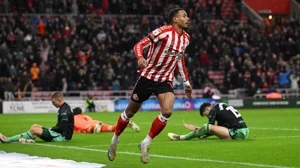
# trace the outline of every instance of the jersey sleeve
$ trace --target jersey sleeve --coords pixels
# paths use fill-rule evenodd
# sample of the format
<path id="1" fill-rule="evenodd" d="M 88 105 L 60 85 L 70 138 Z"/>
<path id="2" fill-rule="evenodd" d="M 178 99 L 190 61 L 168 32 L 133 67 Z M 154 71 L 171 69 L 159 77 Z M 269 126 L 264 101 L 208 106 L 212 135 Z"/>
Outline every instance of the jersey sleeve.
<path id="1" fill-rule="evenodd" d="M 208 123 L 214 125 L 215 123 L 216 117 L 216 113 L 217 113 L 215 108 L 212 108 L 209 113 L 209 118 L 208 116 L 209 120 Z"/>
<path id="2" fill-rule="evenodd" d="M 148 34 L 148 37 L 152 44 L 158 42 L 161 38 L 162 40 L 162 36 L 163 32 L 161 28 L 158 28 L 154 30 Z"/>
<path id="3" fill-rule="evenodd" d="M 169 27 L 167 26 L 163 26 L 161 27 L 156 29 L 149 33 L 148 36 L 145 37 L 136 44 L 135 44 L 134 48 L 134 52 L 137 59 L 143 57 L 143 49 L 157 42 L 161 39 L 165 37 L 166 33 L 169 29 Z"/>
<path id="4" fill-rule="evenodd" d="M 180 57 L 182 58 L 177 62 L 177 68 L 179 72 L 179 73 L 183 79 L 184 81 L 184 82 L 189 80 L 187 70 L 185 64 L 184 56 Z"/>
<path id="5" fill-rule="evenodd" d="M 189 80 L 187 70 L 185 63 L 185 59 L 184 54 L 185 56 L 185 50 L 186 48 L 189 44 L 190 38 L 188 34 L 184 32 L 185 42 L 184 50 L 181 52 L 183 52 L 182 57 L 178 60 L 177 64 L 177 68 L 179 72 L 179 73 L 183 79 L 184 81 L 184 82 Z"/>
<path id="6" fill-rule="evenodd" d="M 143 49 L 149 46 L 150 46 L 151 42 L 149 38 L 147 37 L 145 37 L 137 43 L 135 44 L 134 48 L 134 52 L 137 59 L 142 58 L 143 56 Z"/>

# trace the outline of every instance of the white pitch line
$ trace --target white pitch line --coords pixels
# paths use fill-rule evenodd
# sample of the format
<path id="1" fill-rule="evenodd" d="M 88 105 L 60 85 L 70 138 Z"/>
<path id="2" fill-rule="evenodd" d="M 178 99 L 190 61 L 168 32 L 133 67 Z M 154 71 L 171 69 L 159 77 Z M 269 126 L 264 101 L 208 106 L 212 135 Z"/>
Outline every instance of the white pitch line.
<path id="1" fill-rule="evenodd" d="M 153 142 L 150 144 L 169 144 L 178 142 L 183 143 L 206 143 L 219 141 L 223 141 L 225 140 L 217 139 L 203 139 L 201 140 L 195 141 L 195 140 L 190 141 L 186 140 L 187 141 L 171 141 L 171 140 L 167 142 Z M 300 136 L 275 136 L 273 137 L 249 138 L 246 140 L 258 140 L 275 139 L 287 139 L 296 138 L 300 138 Z M 102 144 L 98 145 L 85 145 L 81 147 L 109 147 L 110 144 Z M 138 146 L 139 143 L 125 143 L 123 144 L 121 143 L 117 145 L 120 146 Z"/>
<path id="2" fill-rule="evenodd" d="M 286 131 L 300 131 L 300 129 L 298 128 L 272 128 L 258 127 L 248 127 L 249 129 L 260 130 L 271 130 Z M 183 124 L 171 124 L 169 125 L 183 126 Z M 193 124 L 191 125 L 197 126 L 199 125 L 194 124 L 196 125 Z M 145 124 L 147 123 L 142 123 L 142 125 Z"/>
<path id="3" fill-rule="evenodd" d="M 276 137 L 272 137 L 258 138 L 254 138 L 253 140 L 257 139 L 261 140 L 268 139 L 285 139 L 296 138 L 300 138 L 300 136 L 274 136 Z"/>
<path id="4" fill-rule="evenodd" d="M 272 130 L 287 131 L 300 131 L 300 129 L 296 128 L 269 128 L 255 127 L 249 127 L 249 129 L 264 130 Z"/>
<path id="5" fill-rule="evenodd" d="M 240 162 L 228 161 L 220 160 L 206 159 L 192 158 L 186 157 L 172 156 L 164 155 L 150 154 L 151 157 L 163 158 L 179 160 L 197 161 L 204 162 L 220 163 L 225 164 L 243 165 L 248 166 L 260 167 L 279 168 L 296 168 L 294 167 L 282 166 L 272 165 L 262 164 L 258 164 L 246 162 Z M 40 144 L 36 143 L 34 144 L 28 144 L 31 145 L 44 146 L 49 147 L 62 148 L 67 149 L 65 148 L 72 149 L 81 150 L 98 152 L 105 153 L 107 153 L 107 150 L 93 149 L 89 148 L 85 148 L 73 146 L 63 146 L 47 144 Z M 138 155 L 139 157 L 140 153 L 118 151 L 118 154 L 137 155 Z"/>

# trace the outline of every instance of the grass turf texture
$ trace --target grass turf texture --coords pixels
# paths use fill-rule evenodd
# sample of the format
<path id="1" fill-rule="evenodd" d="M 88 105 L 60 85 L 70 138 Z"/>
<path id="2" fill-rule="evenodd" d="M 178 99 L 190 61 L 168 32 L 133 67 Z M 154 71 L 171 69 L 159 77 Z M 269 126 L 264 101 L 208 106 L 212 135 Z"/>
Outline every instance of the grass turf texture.
<path id="1" fill-rule="evenodd" d="M 248 140 L 232 141 L 223 141 L 213 137 L 203 140 L 195 139 L 188 141 L 178 141 L 174 142 L 168 139 L 167 133 L 172 132 L 180 134 L 184 134 L 190 131 L 183 127 L 183 120 L 187 123 L 200 126 L 207 122 L 207 118 L 200 117 L 199 113 L 195 111 L 188 111 L 174 112 L 167 126 L 158 137 L 154 139 L 150 147 L 150 161 L 147 165 L 143 165 L 140 161 L 140 152 L 137 147 L 140 141 L 144 139 L 150 128 L 152 121 L 160 112 L 140 112 L 132 119 L 141 127 L 141 132 L 137 133 L 130 129 L 126 129 L 120 139 L 117 156 L 113 162 L 108 161 L 106 152 L 112 137 L 112 133 L 89 134 L 74 134 L 72 141 L 60 143 L 51 142 L 47 143 L 37 139 L 35 144 L 22 144 L 18 143 L 4 144 L 0 144 L 0 149 L 9 152 L 16 152 L 52 158 L 70 159 L 78 161 L 95 162 L 105 164 L 109 167 L 170 167 L 174 168 L 189 167 L 218 167 L 218 168 L 231 167 L 300 167 L 299 155 L 300 153 L 300 128 L 299 124 L 300 118 L 300 109 L 243 109 L 239 110 L 250 129 L 250 135 Z M 48 127 L 52 127 L 56 122 L 56 113 L 49 114 L 24 114 L 0 115 L 0 132 L 5 135 L 10 136 L 27 131 L 32 124 L 39 124 Z M 121 113 L 87 113 L 92 117 L 109 124 L 114 124 Z"/>

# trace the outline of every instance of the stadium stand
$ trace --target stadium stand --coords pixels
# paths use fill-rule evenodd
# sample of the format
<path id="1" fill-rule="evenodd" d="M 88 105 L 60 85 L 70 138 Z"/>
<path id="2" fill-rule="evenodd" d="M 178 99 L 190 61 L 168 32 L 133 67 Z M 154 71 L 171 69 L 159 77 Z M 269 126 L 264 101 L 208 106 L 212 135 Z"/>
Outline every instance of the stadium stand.
<path id="1" fill-rule="evenodd" d="M 0 44 L 0 99 L 4 99 L 4 92 L 15 92 L 14 96 L 6 93 L 6 97 L 24 98 L 23 92 L 35 92 L 32 96 L 46 100 L 50 94 L 46 91 L 61 90 L 85 97 L 87 93 L 77 91 L 93 91 L 94 96 L 99 99 L 116 95 L 127 95 L 128 93 L 123 90 L 131 90 L 137 76 L 137 66 L 135 57 L 132 50 L 134 44 L 148 32 L 165 23 L 165 18 L 168 8 L 174 7 L 178 4 L 186 9 L 191 19 L 192 25 L 188 32 L 191 37 L 191 43 L 185 56 L 188 69 L 193 87 L 198 90 L 195 95 L 202 96 L 203 90 L 207 83 L 224 95 L 231 94 L 231 90 L 238 89 L 243 90 L 243 96 L 252 96 L 265 93 L 272 88 L 281 89 L 296 89 L 295 95 L 299 95 L 300 51 L 300 25 L 299 20 L 292 18 L 281 18 L 271 27 L 263 28 L 251 21 L 241 9 L 241 1 L 237 0 L 195 1 L 190 0 L 182 1 L 177 0 L 167 1 L 154 0 L 147 2 L 133 3 L 129 0 L 121 1 L 88 1 L 76 1 L 72 0 L 58 1 L 40 1 L 32 0 L 24 1 L 2 0 L 0 4 L 1 21 Z M 37 68 L 32 64 L 37 63 Z M 178 88 L 182 88 L 179 83 Z"/>

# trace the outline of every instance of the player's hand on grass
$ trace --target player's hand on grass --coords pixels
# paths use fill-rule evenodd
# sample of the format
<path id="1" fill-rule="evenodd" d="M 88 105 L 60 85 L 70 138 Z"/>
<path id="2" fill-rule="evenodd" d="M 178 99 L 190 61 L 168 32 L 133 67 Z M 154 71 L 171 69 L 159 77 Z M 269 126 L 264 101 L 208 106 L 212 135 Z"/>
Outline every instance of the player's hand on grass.
<path id="1" fill-rule="evenodd" d="M 145 68 L 147 66 L 147 62 L 145 58 L 142 57 L 138 59 L 138 66 L 141 68 Z"/>
<path id="2" fill-rule="evenodd" d="M 193 131 L 198 128 L 200 128 L 193 125 L 184 123 L 184 126 L 188 129 Z"/>

